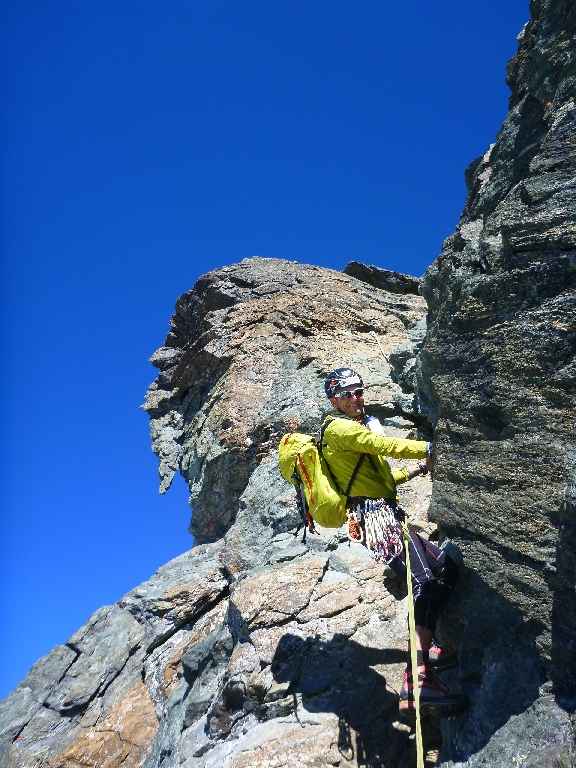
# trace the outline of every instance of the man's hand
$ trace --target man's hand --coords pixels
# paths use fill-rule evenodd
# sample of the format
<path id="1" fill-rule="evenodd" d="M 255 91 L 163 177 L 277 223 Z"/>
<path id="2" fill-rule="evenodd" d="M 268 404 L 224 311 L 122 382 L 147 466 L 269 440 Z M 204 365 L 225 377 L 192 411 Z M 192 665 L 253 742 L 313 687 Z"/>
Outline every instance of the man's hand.
<path id="1" fill-rule="evenodd" d="M 410 479 L 414 477 L 422 475 L 426 475 L 435 468 L 435 461 L 429 456 L 422 460 L 418 461 L 416 467 L 412 467 L 409 471 L 410 475 Z"/>

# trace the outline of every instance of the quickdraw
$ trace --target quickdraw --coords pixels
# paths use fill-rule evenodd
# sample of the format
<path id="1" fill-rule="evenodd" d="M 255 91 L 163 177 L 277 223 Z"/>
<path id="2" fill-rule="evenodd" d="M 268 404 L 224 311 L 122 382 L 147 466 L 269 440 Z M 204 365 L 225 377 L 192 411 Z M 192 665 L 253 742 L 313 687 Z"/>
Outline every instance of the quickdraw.
<path id="1" fill-rule="evenodd" d="M 348 536 L 350 540 L 364 544 L 376 562 L 388 563 L 395 557 L 401 554 L 403 548 L 401 527 L 397 520 L 396 515 L 401 511 L 399 507 L 392 508 L 384 499 L 363 499 L 355 501 L 348 512 Z"/>

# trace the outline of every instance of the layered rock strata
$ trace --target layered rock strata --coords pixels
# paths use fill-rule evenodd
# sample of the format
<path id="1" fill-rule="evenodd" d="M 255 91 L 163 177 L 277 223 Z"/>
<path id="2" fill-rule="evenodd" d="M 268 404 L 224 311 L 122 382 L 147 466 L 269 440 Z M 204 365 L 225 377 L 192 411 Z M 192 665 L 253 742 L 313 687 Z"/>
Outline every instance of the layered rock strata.
<path id="1" fill-rule="evenodd" d="M 461 676 L 474 703 L 465 719 L 452 730 L 444 758 L 465 766 L 513 764 L 496 758 L 493 745 L 512 740 L 526 765 L 549 765 L 542 757 L 565 754 L 569 713 L 576 707 L 576 570 L 572 478 L 576 457 L 574 402 L 576 373 L 576 9 L 572 2 L 532 2 L 533 17 L 521 32 L 519 50 L 508 66 L 508 82 L 512 90 L 510 110 L 494 145 L 465 172 L 469 193 L 459 225 L 425 275 L 422 288 L 430 309 L 428 336 L 420 359 L 419 402 L 434 423 L 438 463 L 431 511 L 435 521 L 461 548 L 470 571 L 465 598 L 452 606 L 450 639 L 462 648 Z"/>
<path id="2" fill-rule="evenodd" d="M 147 395 L 155 450 L 159 455 L 162 490 L 180 469 L 190 487 L 196 545 L 113 606 L 100 609 L 76 635 L 41 661 L 0 706 L 1 768 L 132 768 L 308 766 L 411 765 L 413 742 L 409 726 L 398 721 L 398 695 L 405 658 L 406 612 L 404 589 L 357 544 L 349 545 L 343 531 L 324 531 L 302 542 L 293 489 L 278 474 L 276 448 L 280 435 L 295 428 L 316 432 L 330 406 L 323 393 L 324 374 L 337 365 L 354 366 L 364 374 L 368 399 L 390 435 L 413 436 L 426 433 L 427 423 L 414 409 L 414 394 L 408 383 L 425 330 L 425 302 L 420 295 L 375 288 L 373 267 L 369 283 L 345 274 L 284 261 L 254 258 L 206 275 L 178 303 L 165 346 L 152 357 L 161 372 Z M 426 516 L 431 490 L 430 478 L 418 478 L 403 488 L 403 501 L 416 528 L 434 534 Z M 431 760 L 437 756 L 441 740 L 437 723 L 427 725 L 426 742 Z M 388 287 L 406 284 L 382 271 Z"/>
<path id="3" fill-rule="evenodd" d="M 415 765 L 411 729 L 396 718 L 406 630 L 404 588 L 340 532 L 325 531 L 302 542 L 292 493 L 278 474 L 274 452 L 278 435 L 291 429 L 315 432 L 327 405 L 322 393 L 322 374 L 337 364 L 354 366 L 365 374 L 369 400 L 391 434 L 435 437 L 438 462 L 430 509 L 439 531 L 425 517 L 432 487 L 425 477 L 402 488 L 413 525 L 441 538 L 463 565 L 459 586 L 438 628 L 442 638 L 460 649 L 460 668 L 446 674 L 445 683 L 470 695 L 471 707 L 461 718 L 441 723 L 425 720 L 426 761 L 456 768 L 559 768 L 574 765 L 576 566 L 576 494 L 574 404 L 575 309 L 576 9 L 568 0 L 543 0 L 531 3 L 532 18 L 520 35 L 520 49 L 510 64 L 511 109 L 495 144 L 466 172 L 469 194 L 461 221 L 420 285 L 429 306 L 427 331 L 416 279 L 352 262 L 343 274 L 278 260 L 254 259 L 206 275 L 180 300 L 165 345 L 152 358 L 160 373 L 147 398 L 163 492 L 179 470 L 189 483 L 196 545 L 114 605 L 100 609 L 70 640 L 39 661 L 13 693 L 0 704 L 0 768 L 61 768 L 366 766 L 405 768 Z"/>

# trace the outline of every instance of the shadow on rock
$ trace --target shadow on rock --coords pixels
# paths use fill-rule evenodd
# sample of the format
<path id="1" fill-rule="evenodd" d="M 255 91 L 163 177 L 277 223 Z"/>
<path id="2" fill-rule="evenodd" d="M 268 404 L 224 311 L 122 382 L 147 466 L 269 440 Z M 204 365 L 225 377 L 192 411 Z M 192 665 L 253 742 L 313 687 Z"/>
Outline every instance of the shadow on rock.
<path id="1" fill-rule="evenodd" d="M 570 713 L 576 712 L 576 469 L 570 475 L 558 524 L 559 534 L 555 562 L 548 563 L 547 572 L 547 581 L 553 595 L 551 638 L 551 675 L 555 697 L 558 704 Z"/>
<path id="2" fill-rule="evenodd" d="M 532 707 L 540 695 L 540 687 L 546 682 L 546 668 L 540 656 L 536 641 L 544 629 L 535 621 L 526 621 L 516 607 L 493 588 L 475 571 L 464 566 L 458 549 L 448 543 L 448 553 L 460 563 L 461 571 L 457 588 L 438 627 L 440 639 L 445 643 L 459 649 L 460 666 L 442 675 L 439 681 L 453 690 L 460 690 L 471 698 L 470 708 L 458 719 L 442 721 L 442 761 L 452 760 L 467 766 L 484 765 L 484 749 L 492 739 L 516 750 L 520 741 L 530 742 L 530 735 L 540 714 Z M 514 755 L 506 755 L 501 751 L 501 759 L 488 763 L 494 768 L 511 765 L 508 759 L 515 759 Z M 461 547 L 473 546 L 477 550 L 487 544 L 478 540 L 465 542 L 460 540 Z M 494 553 L 486 553 L 485 564 L 494 559 Z M 510 744 L 510 728 L 515 734 L 514 744 Z M 554 729 L 549 738 L 554 742 Z M 507 552 L 508 561 L 514 554 Z"/>
<path id="3" fill-rule="evenodd" d="M 339 720 L 338 748 L 345 762 L 355 760 L 358 764 L 388 768 L 400 766 L 408 748 L 410 728 L 398 723 L 398 696 L 387 689 L 385 677 L 374 669 L 374 666 L 405 662 L 406 652 L 396 649 L 379 649 L 366 647 L 337 633 L 330 642 L 312 638 L 306 639 L 287 633 L 280 639 L 272 664 L 272 674 L 277 684 L 289 683 L 287 694 L 301 697 L 302 707 L 309 713 L 335 713 Z"/>

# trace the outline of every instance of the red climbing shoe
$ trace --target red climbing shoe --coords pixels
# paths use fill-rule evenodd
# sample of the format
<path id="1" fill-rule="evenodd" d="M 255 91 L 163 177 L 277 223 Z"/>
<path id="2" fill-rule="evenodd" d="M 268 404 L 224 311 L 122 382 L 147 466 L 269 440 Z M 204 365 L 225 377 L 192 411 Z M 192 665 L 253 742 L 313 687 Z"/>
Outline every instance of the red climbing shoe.
<path id="1" fill-rule="evenodd" d="M 467 696 L 457 693 L 450 693 L 445 690 L 435 681 L 430 673 L 426 673 L 426 668 L 422 665 L 419 669 L 420 709 L 421 713 L 435 714 L 441 717 L 451 717 L 459 714 L 470 704 Z M 400 693 L 399 710 L 401 715 L 408 716 L 415 715 L 414 689 L 412 671 L 408 669 L 404 674 L 403 686 Z"/>
<path id="2" fill-rule="evenodd" d="M 441 647 L 433 638 L 429 653 L 429 666 L 438 671 L 445 671 L 453 668 L 457 666 L 459 662 L 456 652 L 452 649 L 448 647 Z"/>

